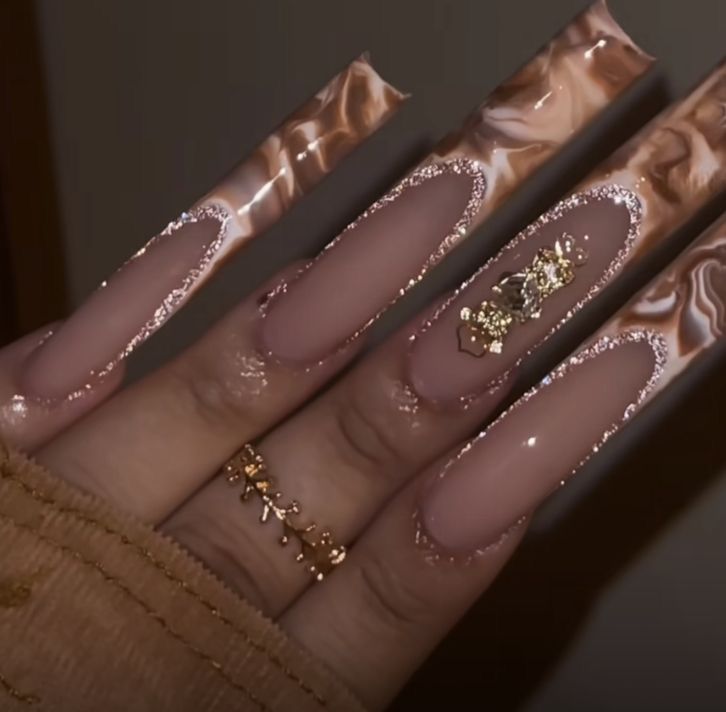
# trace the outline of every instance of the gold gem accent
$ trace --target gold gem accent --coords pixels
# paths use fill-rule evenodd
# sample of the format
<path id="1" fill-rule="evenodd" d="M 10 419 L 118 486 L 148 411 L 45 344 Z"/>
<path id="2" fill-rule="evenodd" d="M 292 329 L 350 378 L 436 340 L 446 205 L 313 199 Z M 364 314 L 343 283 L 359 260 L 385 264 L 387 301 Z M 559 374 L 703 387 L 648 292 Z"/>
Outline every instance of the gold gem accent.
<path id="1" fill-rule="evenodd" d="M 336 545 L 330 531 L 326 529 L 319 532 L 316 524 L 301 525 L 295 521 L 301 512 L 301 506 L 295 499 L 286 504 L 279 504 L 282 494 L 276 488 L 274 480 L 268 473 L 266 462 L 251 444 L 247 444 L 223 466 L 222 473 L 232 486 L 243 482 L 243 489 L 239 500 L 246 502 L 255 495 L 262 502 L 261 522 L 265 523 L 273 517 L 282 524 L 283 533 L 279 541 L 283 547 L 295 539 L 298 543 L 300 548 L 295 560 L 304 564 L 316 581 L 320 581 L 345 559 L 347 551 L 344 546 Z"/>
<path id="2" fill-rule="evenodd" d="M 544 301 L 557 291 L 571 283 L 575 277 L 575 269 L 587 262 L 587 254 L 570 233 L 563 233 L 552 248 L 546 247 L 539 250 L 531 263 L 519 272 L 503 274 L 492 288 L 493 296 L 490 300 L 485 300 L 476 308 L 464 307 L 460 313 L 461 324 L 458 330 L 459 350 L 478 357 L 490 353 L 501 354 L 504 342 L 514 323 L 522 324 L 540 317 Z"/>

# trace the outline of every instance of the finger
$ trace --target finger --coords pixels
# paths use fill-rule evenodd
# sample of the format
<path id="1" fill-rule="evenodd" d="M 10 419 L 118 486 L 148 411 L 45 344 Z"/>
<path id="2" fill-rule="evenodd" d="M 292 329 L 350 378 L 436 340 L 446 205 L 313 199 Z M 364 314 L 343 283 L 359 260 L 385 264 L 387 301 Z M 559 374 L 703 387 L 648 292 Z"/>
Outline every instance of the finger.
<path id="1" fill-rule="evenodd" d="M 282 496 L 305 507 L 301 521 L 312 521 L 336 534 L 338 545 L 354 539 L 361 527 L 407 477 L 467 434 L 477 418 L 484 418 L 501 401 L 517 367 L 549 337 L 609 284 L 627 264 L 636 264 L 726 185 L 726 176 L 718 168 L 724 155 L 718 113 L 711 110 L 718 103 L 723 67 L 706 79 L 690 96 L 667 111 L 580 185 L 576 192 L 552 208 L 505 247 L 413 332 L 410 354 L 399 343 L 340 383 L 338 387 L 266 438 L 259 447 Z M 241 509 L 221 478 L 209 484 L 168 522 L 169 529 L 227 579 L 243 587 L 250 581 L 260 582 L 269 594 L 262 604 L 272 615 L 304 586 L 304 573 L 289 566 L 290 553 L 278 551 L 272 534 L 257 535 L 256 511 L 248 505 Z M 260 332 L 273 351 L 293 361 L 315 359 L 358 326 L 356 320 L 348 321 L 362 302 L 369 304 L 381 295 L 374 289 L 364 290 L 349 274 L 360 269 L 366 255 L 342 240 L 335 269 L 321 270 L 335 255 L 335 249 L 290 286 L 278 301 L 272 301 Z M 685 181 L 679 187 L 679 200 L 671 205 L 657 188 L 657 168 L 664 153 L 675 152 L 685 131 L 712 152 L 709 181 Z M 406 248 L 411 234 L 428 239 L 431 227 L 444 228 L 429 210 L 445 216 L 457 183 L 438 183 L 439 192 L 422 192 L 425 185 L 414 180 L 409 189 L 381 202 L 414 206 L 421 225 L 407 224 L 412 233 L 388 228 Z M 324 330 L 303 328 L 305 314 L 327 314 Z M 382 260 L 388 278 L 402 262 L 388 251 Z M 347 294 L 330 302 L 347 306 L 333 315 L 324 304 L 324 294 Z M 689 173 L 704 171 L 699 162 L 680 166 Z M 483 315 L 461 319 L 465 305 Z M 416 424 L 407 416 L 414 405 L 418 412 Z M 450 406 L 469 406 L 463 417 Z M 375 238 L 367 233 L 366 248 L 373 248 Z M 366 220 L 356 229 L 366 230 Z M 704 114 L 715 118 L 704 123 Z"/>
<path id="2" fill-rule="evenodd" d="M 371 707 L 383 707 L 447 630 L 486 587 L 514 549 L 532 512 L 586 463 L 627 423 L 689 368 L 726 341 L 726 326 L 711 317 L 726 305 L 726 285 L 716 277 L 726 268 L 726 218 L 722 218 L 653 283 L 639 294 L 588 342 L 472 441 L 411 484 L 368 529 L 345 561 L 323 586 L 312 588 L 284 615 L 281 622 L 301 642 L 338 672 Z M 693 341 L 683 338 L 683 322 L 709 324 Z"/>
<path id="3" fill-rule="evenodd" d="M 99 377 L 115 367 L 165 323 L 212 274 L 223 260 L 271 226 L 345 157 L 395 113 L 405 97 L 385 82 L 364 56 L 357 59 L 286 120 L 249 158 L 237 166 L 217 187 L 155 237 L 85 302 L 27 362 L 21 376 L 25 393 L 44 399 L 62 399 L 69 393 L 94 385 Z"/>
<path id="4" fill-rule="evenodd" d="M 463 130 L 449 137 L 434 154 L 344 233 L 342 237 L 285 290 L 280 290 L 266 310 L 259 336 L 269 363 L 299 374 L 321 368 L 320 362 L 333 363 L 369 324 L 477 226 L 519 186 L 649 67 L 652 61 L 636 48 L 609 16 L 601 3 L 586 11 L 525 68 L 475 112 Z M 214 472 L 203 465 L 216 459 L 221 465 L 227 455 L 222 447 L 214 447 L 206 458 L 193 459 L 195 437 L 177 453 L 170 453 L 168 443 L 187 440 L 185 431 L 175 431 L 176 437 L 159 440 L 149 427 L 116 430 L 117 418 L 106 419 L 106 435 L 95 438 L 96 443 L 112 442 L 119 433 L 140 437 L 131 453 L 114 451 L 120 455 L 111 471 L 123 469 L 124 475 L 103 486 L 85 469 L 89 462 L 96 468 L 105 458 L 88 457 L 79 438 L 76 448 L 61 451 L 54 445 L 58 465 L 129 503 L 148 518 L 158 518 L 173 498 L 161 496 L 170 480 L 165 476 L 169 472 L 190 493 Z M 549 108 L 562 114 L 560 122 L 541 122 L 542 113 L 530 108 L 533 76 L 547 85 L 540 88 Z M 499 117 L 505 107 L 515 111 L 520 119 L 515 136 L 510 136 L 510 122 Z M 158 403 L 174 403 L 174 397 L 160 391 Z M 557 81 L 551 84 L 540 70 L 545 64 Z M 149 409 L 154 418 L 144 426 L 157 427 L 158 408 Z M 597 50 L 583 57 L 582 46 L 593 44 Z M 331 310 L 331 293 L 340 305 Z M 237 432 L 246 439 L 253 428 Z M 146 446 L 151 432 L 157 444 Z M 578 112 L 567 110 L 576 100 Z M 572 67 L 579 68 L 573 83 Z M 498 137 L 509 136 L 505 146 Z M 171 494 L 179 498 L 181 486 Z M 43 454 L 53 459 L 52 449 Z M 180 454 L 190 454 L 188 463 Z M 516 158 L 526 153 L 527 161 Z"/>
<path id="5" fill-rule="evenodd" d="M 165 516 L 204 483 L 244 441 L 257 436 L 288 413 L 333 375 L 361 343 L 360 319 L 367 320 L 356 301 L 339 297 L 334 319 L 327 307 L 330 294 L 340 294 L 340 274 L 351 281 L 349 263 L 379 259 L 390 266 L 386 276 L 372 285 L 362 269 L 366 289 L 358 276 L 349 291 L 360 295 L 363 311 L 382 312 L 408 287 L 422 265 L 440 257 L 440 248 L 469 224 L 482 199 L 481 168 L 456 160 L 416 171 L 352 225 L 319 258 L 278 280 L 261 305 L 257 299 L 247 299 L 242 307 L 181 358 L 121 396 L 89 420 L 44 449 L 38 458 L 70 479 L 113 498 L 116 503 L 153 522 Z M 300 365 L 270 346 L 296 342 L 294 336 L 305 333 L 304 342 L 327 344 L 332 324 L 333 331 L 346 330 L 351 335 Z M 233 374 L 242 359 L 254 368 L 257 393 L 240 387 L 250 383 L 249 374 Z M 185 443 L 170 452 L 169 442 Z M 104 472 L 102 483 L 94 472 Z M 305 314 L 315 314 L 314 323 Z"/>
<path id="6" fill-rule="evenodd" d="M 98 383 L 96 388 L 88 391 L 82 390 L 56 401 L 48 401 L 27 397 L 20 384 L 21 373 L 30 356 L 57 326 L 53 324 L 29 334 L 0 350 L 0 439 L 30 453 L 104 401 L 118 388 L 123 378 L 123 368 L 119 369 Z"/>
<path id="7" fill-rule="evenodd" d="M 162 524 L 162 529 L 190 549 L 212 569 L 269 615 L 277 615 L 310 583 L 317 552 L 310 550 L 304 562 L 295 563 L 295 555 L 302 549 L 298 531 L 315 522 L 317 539 L 323 530 L 329 530 L 338 544 L 345 544 L 355 538 L 387 498 L 424 465 L 471 432 L 502 394 L 479 400 L 466 410 L 442 410 L 418 401 L 401 379 L 410 330 L 405 328 L 385 345 L 360 363 L 329 390 L 263 438 L 255 448 L 263 457 L 275 491 L 281 494 L 276 506 L 299 502 L 299 511 L 288 520 L 298 525 L 287 547 L 279 544 L 285 526 L 273 516 L 265 525 L 259 521 L 266 505 L 262 496 L 253 496 L 243 503 L 223 475 L 216 476 Z M 270 497 L 270 490 L 256 494 Z"/>
<path id="8" fill-rule="evenodd" d="M 36 458 L 64 478 L 111 501 L 146 521 L 157 522 L 164 518 L 204 482 L 244 441 L 256 438 L 311 395 L 354 355 L 353 347 L 305 373 L 295 373 L 261 358 L 256 337 L 260 309 L 269 291 L 266 286 L 230 312 L 199 341 L 167 365 L 121 392 L 89 417 L 73 426 L 38 451 Z M 299 266 L 275 278 L 278 288 Z"/>
<path id="9" fill-rule="evenodd" d="M 283 629 L 337 674 L 370 710 L 385 709 L 403 685 L 465 612 L 492 582 L 515 550 L 525 533 L 524 524 L 468 564 L 432 563 L 414 542 L 415 534 L 412 517 L 416 504 L 416 490 L 412 487 L 399 495 L 355 546 L 344 563 L 319 586 L 312 587 L 278 620 Z"/>

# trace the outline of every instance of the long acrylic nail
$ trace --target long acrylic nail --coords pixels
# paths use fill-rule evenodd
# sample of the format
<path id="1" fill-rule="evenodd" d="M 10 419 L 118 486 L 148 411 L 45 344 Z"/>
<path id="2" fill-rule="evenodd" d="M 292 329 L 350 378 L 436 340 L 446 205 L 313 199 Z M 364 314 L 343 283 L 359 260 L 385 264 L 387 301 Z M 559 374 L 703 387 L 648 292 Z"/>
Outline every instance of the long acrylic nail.
<path id="1" fill-rule="evenodd" d="M 397 111 L 405 97 L 378 75 L 365 56 L 357 59 L 289 117 L 247 158 L 192 208 L 165 228 L 107 281 L 103 283 L 29 360 L 21 381 L 28 394 L 46 399 L 62 398 L 81 389 L 114 367 L 167 321 L 231 253 L 269 228 L 343 159 Z"/>
<path id="2" fill-rule="evenodd" d="M 487 392 L 496 391 L 520 362 L 611 282 L 624 268 L 658 247 L 726 186 L 726 126 L 722 111 L 726 96 L 726 66 L 720 66 L 685 99 L 664 112 L 590 175 L 577 189 L 509 243 L 456 292 L 414 333 L 407 362 L 410 383 L 416 393 L 431 402 L 465 404 Z"/>
<path id="3" fill-rule="evenodd" d="M 726 338 L 726 215 L 676 261 L 624 307 L 581 349 L 517 402 L 479 436 L 465 446 L 422 491 L 417 514 L 417 539 L 433 556 L 463 560 L 491 546 L 563 484 L 629 420 L 711 348 Z"/>
<path id="4" fill-rule="evenodd" d="M 298 366 L 313 365 L 361 334 L 376 318 L 494 211 L 509 195 L 649 68 L 653 60 L 637 48 L 610 16 L 604 2 L 597 2 L 572 22 L 552 42 L 498 89 L 470 116 L 461 129 L 447 137 L 421 165 L 352 224 L 297 278 L 279 290 L 265 307 L 260 337 L 263 349 L 277 359 Z"/>

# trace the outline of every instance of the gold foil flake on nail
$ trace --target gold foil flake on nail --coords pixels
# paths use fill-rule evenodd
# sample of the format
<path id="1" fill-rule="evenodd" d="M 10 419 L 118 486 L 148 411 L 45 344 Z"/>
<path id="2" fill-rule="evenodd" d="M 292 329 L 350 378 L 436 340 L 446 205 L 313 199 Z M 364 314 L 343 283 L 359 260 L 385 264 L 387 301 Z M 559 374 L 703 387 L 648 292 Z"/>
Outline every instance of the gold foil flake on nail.
<path id="1" fill-rule="evenodd" d="M 587 253 L 570 233 L 563 233 L 552 248 L 543 248 L 538 251 L 532 263 L 519 272 L 504 274 L 492 288 L 494 295 L 491 299 L 483 301 L 477 308 L 464 307 L 460 313 L 461 324 L 458 329 L 459 350 L 480 358 L 488 353 L 501 354 L 505 339 L 514 323 L 523 324 L 531 320 L 540 318 L 543 305 L 546 299 L 556 292 L 570 284 L 575 278 L 575 269 L 587 262 Z"/>
<path id="2" fill-rule="evenodd" d="M 640 234 L 643 218 L 643 211 L 640 199 L 634 192 L 620 185 L 611 183 L 599 185 L 571 195 L 554 206 L 504 246 L 500 252 L 489 260 L 446 299 L 409 339 L 409 348 L 412 349 L 416 341 L 421 339 L 463 293 L 486 271 L 494 268 L 497 262 L 504 254 L 521 248 L 523 244 L 532 239 L 547 225 L 556 222 L 573 209 L 599 201 L 610 201 L 627 209 L 629 216 L 629 227 L 623 245 L 595 282 L 587 289 L 585 293 L 540 340 L 530 346 L 515 362 L 512 367 L 498 376 L 475 393 L 461 396 L 458 400 L 461 407 L 468 407 L 481 394 L 497 389 L 522 362 L 527 357 L 585 306 L 592 299 L 620 272 Z"/>
<path id="3" fill-rule="evenodd" d="M 222 473 L 229 484 L 236 485 L 241 483 L 243 488 L 240 498 L 241 502 L 246 502 L 253 497 L 257 497 L 263 506 L 259 522 L 264 523 L 276 518 L 281 524 L 283 533 L 279 540 L 281 546 L 286 546 L 293 540 L 297 541 L 300 548 L 295 560 L 304 565 L 316 581 L 320 581 L 345 559 L 347 551 L 344 546 L 335 544 L 332 533 L 326 529 L 319 531 L 315 523 L 304 525 L 297 521 L 301 512 L 301 506 L 295 499 L 286 504 L 281 504 L 282 493 L 277 490 L 273 478 L 269 475 L 267 465 L 262 455 L 251 444 L 247 444 L 223 466 Z"/>

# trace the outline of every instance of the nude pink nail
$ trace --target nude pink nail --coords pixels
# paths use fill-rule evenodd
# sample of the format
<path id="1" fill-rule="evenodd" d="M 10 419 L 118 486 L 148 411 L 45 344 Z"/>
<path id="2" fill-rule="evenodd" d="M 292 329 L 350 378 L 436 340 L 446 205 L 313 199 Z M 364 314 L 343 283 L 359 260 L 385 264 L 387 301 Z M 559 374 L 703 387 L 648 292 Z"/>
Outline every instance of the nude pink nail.
<path id="1" fill-rule="evenodd" d="M 429 539 L 451 556 L 465 556 L 484 550 L 530 513 L 617 430 L 635 406 L 643 400 L 660 376 L 665 358 L 665 346 L 657 336 L 637 331 L 617 339 L 600 341 L 573 357 L 551 375 L 541 386 L 527 394 L 511 409 L 457 455 L 423 497 L 420 510 L 421 542 Z"/>
<path id="2" fill-rule="evenodd" d="M 42 399 L 57 399 L 78 393 L 106 374 L 164 324 L 234 251 L 263 233 L 339 164 L 349 153 L 396 113 L 405 97 L 378 75 L 365 56 L 357 59 L 289 117 L 264 142 L 209 193 L 155 237 L 108 280 L 29 358 L 20 381 L 28 395 Z"/>
<path id="3" fill-rule="evenodd" d="M 464 236 L 483 199 L 486 185 L 481 170 L 472 162 L 457 160 L 425 167 L 415 172 L 374 205 L 333 242 L 287 290 L 274 300 L 263 321 L 262 334 L 264 347 L 277 358 L 294 364 L 309 365 L 323 359 L 347 341 L 356 337 L 386 305 L 391 303 L 416 281 Z"/>

